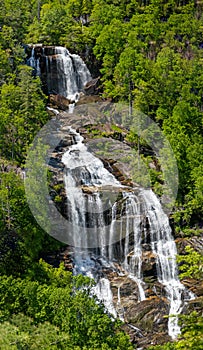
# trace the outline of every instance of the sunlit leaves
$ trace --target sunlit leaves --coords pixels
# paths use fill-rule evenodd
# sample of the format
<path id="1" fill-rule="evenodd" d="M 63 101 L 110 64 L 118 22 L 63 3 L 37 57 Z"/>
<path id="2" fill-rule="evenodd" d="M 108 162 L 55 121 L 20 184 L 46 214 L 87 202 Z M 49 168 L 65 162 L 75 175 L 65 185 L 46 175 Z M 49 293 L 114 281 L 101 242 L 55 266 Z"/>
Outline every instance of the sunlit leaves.
<path id="1" fill-rule="evenodd" d="M 60 349 L 70 349 L 67 346 L 71 345 L 71 349 L 108 349 L 133 350 L 128 337 L 119 331 L 119 323 L 105 313 L 102 305 L 92 297 L 89 297 L 91 282 L 88 278 L 82 276 L 74 277 L 69 272 L 65 271 L 62 265 L 57 269 L 52 268 L 41 260 L 39 267 L 47 278 L 41 279 L 36 273 L 35 281 L 31 280 L 29 275 L 24 279 L 9 277 L 0 277 L 1 282 L 0 287 L 0 305 L 1 309 L 0 320 L 0 330 L 2 321 L 6 331 L 0 337 L 0 345 L 4 338 L 6 345 L 12 342 L 27 346 L 34 346 L 36 341 L 41 347 L 47 340 L 47 349 L 52 348 L 51 345 L 58 344 Z"/>

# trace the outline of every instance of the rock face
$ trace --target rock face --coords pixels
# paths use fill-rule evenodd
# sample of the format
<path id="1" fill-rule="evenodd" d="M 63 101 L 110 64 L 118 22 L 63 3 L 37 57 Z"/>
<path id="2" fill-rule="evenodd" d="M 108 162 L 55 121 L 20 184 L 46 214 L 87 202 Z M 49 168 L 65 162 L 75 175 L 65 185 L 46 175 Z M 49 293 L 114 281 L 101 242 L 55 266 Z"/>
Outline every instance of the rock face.
<path id="1" fill-rule="evenodd" d="M 123 258 L 120 247 L 122 245 L 122 241 L 114 245 L 114 255 L 117 259 L 113 265 L 103 264 L 101 255 L 96 254 L 95 249 L 89 249 L 95 261 L 95 265 L 101 276 L 105 276 L 110 282 L 114 307 L 118 315 L 124 322 L 123 329 L 129 333 L 132 343 L 137 347 L 144 349 L 153 344 L 162 344 L 171 339 L 167 333 L 167 320 L 166 316 L 169 312 L 169 302 L 162 284 L 157 280 L 156 261 L 156 255 L 152 250 L 147 231 L 147 224 L 145 221 L 145 232 L 143 229 L 142 246 L 142 269 L 144 284 L 145 300 L 140 300 L 139 283 L 129 275 L 120 262 Z M 64 182 L 64 165 L 61 161 L 63 155 L 75 142 L 75 135 L 68 132 L 70 126 L 78 132 L 84 137 L 84 143 L 90 151 L 98 157 L 103 163 L 105 167 L 122 185 L 116 190 L 122 193 L 123 189 L 122 186 L 126 186 L 129 192 L 133 190 L 139 189 L 139 185 L 131 178 L 133 164 L 130 162 L 132 150 L 126 139 L 127 131 L 119 123 L 112 127 L 111 118 L 103 114 L 94 116 L 94 110 L 89 107 L 87 112 L 86 106 L 81 105 L 79 111 L 75 114 L 71 114 L 64 112 L 59 113 L 56 117 L 60 122 L 62 132 L 67 130 L 67 134 L 60 142 L 54 151 L 49 161 L 49 169 L 51 174 L 50 189 L 50 195 L 57 207 L 65 218 L 68 214 L 68 206 Z M 202 248 L 202 239 L 191 238 L 187 240 L 181 239 L 177 239 L 177 244 L 180 252 L 184 252 L 184 247 L 189 244 L 194 247 L 198 246 L 199 252 Z M 60 259 L 64 261 L 67 269 L 71 270 L 74 268 L 73 251 L 71 247 L 67 247 L 65 251 L 60 255 Z M 194 293 L 200 297 L 202 294 L 203 285 L 200 281 L 197 285 L 196 281 L 186 279 L 182 282 Z M 129 244 L 130 250 L 125 258 L 128 263 L 133 259 L 133 254 L 134 244 L 132 235 L 129 235 Z M 94 191 L 101 191 L 81 183 L 81 189 L 86 196 L 91 195 Z M 192 309 L 200 307 L 201 302 L 197 298 L 197 303 L 191 301 L 187 307 Z M 118 218 L 122 214 L 122 210 L 117 213 Z M 120 209 L 123 204 L 120 196 Z"/>

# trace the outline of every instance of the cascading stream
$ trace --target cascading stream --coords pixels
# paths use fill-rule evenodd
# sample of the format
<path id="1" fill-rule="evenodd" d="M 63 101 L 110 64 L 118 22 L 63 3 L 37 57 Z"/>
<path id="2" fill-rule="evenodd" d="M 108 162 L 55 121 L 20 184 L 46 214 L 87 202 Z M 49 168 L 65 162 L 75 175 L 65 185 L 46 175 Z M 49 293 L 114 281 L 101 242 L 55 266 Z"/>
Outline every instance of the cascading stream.
<path id="1" fill-rule="evenodd" d="M 93 291 L 96 295 L 104 304 L 109 313 L 115 317 L 117 317 L 117 313 L 114 306 L 113 301 L 113 295 L 111 289 L 109 280 L 106 278 L 100 278 L 99 282 L 97 284 L 93 289 Z"/>
<path id="2" fill-rule="evenodd" d="M 143 286 L 142 273 L 141 269 L 142 265 L 142 256 L 141 237 L 140 226 L 141 218 L 141 214 L 140 199 L 133 193 L 128 193 L 124 192 L 123 195 L 125 202 L 126 211 L 125 212 L 126 216 L 125 233 L 125 242 L 124 253 L 125 259 L 123 264 L 124 268 L 129 274 L 129 278 L 136 282 L 138 287 L 139 293 L 139 300 L 141 301 L 145 299 L 145 294 Z M 129 257 L 129 238 L 132 231 L 133 233 L 134 242 L 133 253 L 132 251 Z"/>
<path id="3" fill-rule="evenodd" d="M 74 130 L 70 128 L 70 132 L 74 137 L 76 144 L 72 145 L 62 158 L 62 162 L 66 165 L 66 170 L 65 183 L 67 192 L 67 196 L 70 203 L 70 210 L 71 216 L 70 220 L 75 224 L 75 229 L 73 234 L 75 241 L 75 246 L 81 248 L 85 247 L 87 248 L 92 246 L 91 241 L 89 244 L 88 239 L 98 239 L 98 243 L 94 245 L 103 248 L 106 246 L 105 237 L 105 228 L 106 226 L 104 220 L 104 205 L 101 199 L 101 192 L 97 192 L 95 191 L 103 186 L 120 186 L 120 184 L 104 167 L 102 161 L 95 157 L 89 152 L 88 153 L 87 148 L 83 143 L 83 138 Z M 83 187 L 93 187 L 93 191 L 92 195 L 83 194 Z M 88 237 L 88 227 L 95 228 L 95 237 Z M 82 235 L 81 232 L 81 227 L 82 229 Z"/>
<path id="4" fill-rule="evenodd" d="M 139 290 L 139 301 L 145 300 L 144 284 L 142 276 L 142 237 L 141 222 L 144 215 L 147 219 L 149 228 L 150 243 L 152 251 L 156 257 L 156 263 L 158 280 L 164 287 L 170 304 L 169 311 L 169 315 L 177 315 L 181 312 L 184 302 L 186 292 L 184 286 L 179 282 L 176 261 L 176 246 L 172 236 L 168 218 L 164 212 L 158 199 L 152 191 L 140 189 L 139 195 L 137 195 L 120 184 L 113 175 L 108 172 L 101 161 L 88 151 L 80 134 L 70 127 L 69 131 L 74 138 L 75 142 L 63 156 L 62 161 L 66 166 L 65 179 L 66 190 L 68 201 L 68 211 L 69 219 L 75 224 L 73 230 L 74 243 L 75 247 L 74 268 L 74 273 L 82 273 L 96 279 L 97 283 L 94 291 L 97 295 L 104 303 L 109 312 L 116 316 L 116 311 L 113 305 L 113 298 L 108 279 L 101 274 L 101 266 L 96 265 L 88 249 L 84 249 L 92 246 L 92 240 L 95 240 L 95 246 L 99 247 L 99 254 L 103 260 L 102 265 L 106 267 L 114 265 L 114 261 L 118 258 L 115 254 L 114 249 L 115 242 L 114 237 L 118 228 L 117 223 L 119 214 L 120 228 L 120 232 L 118 242 L 120 239 L 120 253 L 124 258 L 121 263 L 129 278 L 136 282 Z M 106 231 L 105 210 L 104 202 L 101 198 L 102 191 L 97 189 L 103 186 L 108 186 L 122 188 L 121 195 L 123 199 L 119 202 L 110 203 L 111 207 L 111 218 L 110 227 Z M 168 326 L 168 333 L 172 338 L 176 338 L 180 331 L 177 317 L 169 317 Z M 83 186 L 91 189 L 91 193 L 83 193 Z M 120 294 L 120 289 L 118 292 L 118 300 L 119 308 L 121 305 Z M 133 251 L 129 239 L 133 233 Z M 91 236 L 89 236 L 89 227 L 91 227 Z M 124 320 L 124 315 L 119 314 Z M 124 244 L 121 243 L 124 238 Z"/>
<path id="5" fill-rule="evenodd" d="M 27 61 L 27 64 L 31 67 L 33 68 L 34 72 L 34 73 L 36 76 L 40 76 L 41 74 L 40 64 L 40 60 L 39 58 L 35 58 L 35 51 L 33 47 L 32 49 L 31 55 L 30 57 Z"/>
<path id="6" fill-rule="evenodd" d="M 75 142 L 62 157 L 62 161 L 65 165 L 65 181 L 67 200 L 67 215 L 73 226 L 72 234 L 74 239 L 74 274 L 81 273 L 95 279 L 97 283 L 93 291 L 104 303 L 109 312 L 114 316 L 118 315 L 122 320 L 126 319 L 122 307 L 122 302 L 120 286 L 118 287 L 117 300 L 118 311 L 114 309 L 113 296 L 108 278 L 103 275 L 102 268 L 108 268 L 115 269 L 115 262 L 121 265 L 126 276 L 137 283 L 139 302 L 145 299 L 145 286 L 142 275 L 143 241 L 143 233 L 148 235 L 148 242 L 156 259 L 157 279 L 164 287 L 169 304 L 169 315 L 178 315 L 182 310 L 185 301 L 191 297 L 179 280 L 176 263 L 177 250 L 172 235 L 167 215 L 165 214 L 157 197 L 151 190 L 140 189 L 138 194 L 118 182 L 115 177 L 106 170 L 102 162 L 87 150 L 82 136 L 69 126 L 69 132 L 73 137 Z M 84 63 L 79 56 L 70 54 L 67 49 L 56 46 L 50 56 L 43 52 L 46 63 L 47 84 L 49 92 L 55 92 L 66 97 L 70 100 L 77 101 L 79 93 L 91 78 L 90 74 Z M 175 339 L 180 332 L 177 317 L 169 317 L 168 326 L 168 334 Z M 36 75 L 41 75 L 39 58 L 35 58 L 34 48 L 28 63 L 35 69 Z M 120 195 L 112 198 L 105 198 L 103 187 L 118 188 Z M 88 247 L 99 247 L 94 254 Z M 144 228 L 143 216 L 147 222 Z M 106 197 L 111 197 L 108 192 Z M 108 211 L 108 221 L 106 213 Z"/>
<path id="7" fill-rule="evenodd" d="M 185 294 L 186 292 L 185 288 L 179 281 L 176 262 L 177 250 L 171 231 L 168 218 L 164 212 L 158 199 L 152 190 L 143 190 L 142 195 L 144 199 L 144 211 L 149 223 L 150 229 L 150 237 L 152 250 L 156 257 L 156 261 L 158 280 L 165 287 L 166 293 L 170 303 L 169 315 L 177 315 L 181 312 L 184 305 Z M 178 325 L 178 317 L 169 317 L 168 326 L 168 332 L 171 337 L 175 339 L 180 332 L 180 328 Z"/>

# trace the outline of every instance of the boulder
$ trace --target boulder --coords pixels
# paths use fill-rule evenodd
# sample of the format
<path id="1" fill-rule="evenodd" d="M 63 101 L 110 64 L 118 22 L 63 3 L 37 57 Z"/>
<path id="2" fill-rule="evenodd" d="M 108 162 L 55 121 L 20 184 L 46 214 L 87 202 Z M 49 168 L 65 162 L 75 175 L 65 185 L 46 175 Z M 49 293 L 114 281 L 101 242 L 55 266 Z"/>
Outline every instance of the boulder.
<path id="1" fill-rule="evenodd" d="M 98 78 L 93 79 L 86 84 L 84 88 L 84 93 L 87 95 L 93 95 L 98 94 L 99 84 L 100 77 L 96 77 Z"/>
<path id="2" fill-rule="evenodd" d="M 65 111 L 66 110 L 68 109 L 69 105 L 71 102 L 71 101 L 67 99 L 67 98 L 63 96 L 58 94 L 54 95 L 55 94 L 50 94 L 49 97 L 49 103 L 54 107 L 56 107 L 60 109 Z"/>
<path id="3" fill-rule="evenodd" d="M 80 96 L 79 100 L 76 103 L 77 106 L 84 104 L 89 104 L 97 102 L 102 102 L 103 100 L 101 96 L 97 95 L 86 95 L 81 93 Z"/>

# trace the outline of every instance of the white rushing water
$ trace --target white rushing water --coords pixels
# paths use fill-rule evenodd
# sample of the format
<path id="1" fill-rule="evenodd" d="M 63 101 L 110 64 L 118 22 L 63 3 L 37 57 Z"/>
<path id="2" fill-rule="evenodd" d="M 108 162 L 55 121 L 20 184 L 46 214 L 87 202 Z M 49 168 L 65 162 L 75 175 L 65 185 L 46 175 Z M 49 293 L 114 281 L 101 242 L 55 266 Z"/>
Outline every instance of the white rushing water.
<path id="1" fill-rule="evenodd" d="M 63 155 L 62 160 L 66 167 L 65 184 L 70 207 L 71 220 L 74 224 L 74 230 L 73 234 L 74 240 L 74 244 L 76 247 L 87 248 L 93 246 L 92 242 L 87 241 L 91 239 L 99 240 L 93 245 L 105 249 L 105 236 L 106 226 L 104 220 L 104 205 L 101 196 L 101 192 L 93 191 L 92 195 L 86 195 L 83 191 L 84 187 L 96 188 L 98 189 L 104 186 L 120 186 L 120 184 L 113 175 L 108 172 L 104 167 L 102 161 L 97 158 L 87 151 L 87 147 L 83 144 L 83 138 L 74 130 L 70 128 L 70 132 L 74 137 L 76 144 L 72 145 L 67 152 Z M 89 235 L 88 227 L 91 227 L 91 236 Z M 96 230 L 92 233 L 92 230 Z"/>
<path id="2" fill-rule="evenodd" d="M 167 215 L 164 212 L 158 199 L 152 190 L 144 190 L 140 189 L 139 196 L 132 191 L 126 191 L 124 185 L 121 195 L 123 198 L 121 203 L 113 202 L 111 208 L 111 222 L 109 232 L 109 246 L 107 249 L 106 234 L 106 227 L 104 213 L 104 203 L 101 199 L 101 192 L 96 192 L 98 188 L 103 186 L 122 187 L 115 177 L 106 170 L 102 162 L 87 150 L 87 148 L 83 142 L 83 137 L 70 127 L 69 131 L 73 135 L 75 142 L 63 156 L 62 161 L 66 167 L 65 182 L 71 220 L 75 225 L 73 230 L 73 234 L 75 246 L 80 248 L 82 252 L 77 251 L 75 255 L 75 269 L 76 273 L 82 273 L 95 278 L 99 281 L 93 290 L 104 303 L 109 312 L 115 316 L 116 312 L 113 303 L 113 296 L 110 287 L 110 283 L 106 277 L 100 277 L 97 271 L 97 267 L 92 260 L 89 251 L 84 249 L 92 246 L 92 240 L 95 240 L 95 246 L 101 247 L 99 253 L 103 258 L 103 266 L 113 266 L 114 261 L 118 258 L 114 251 L 114 237 L 116 233 L 117 225 L 117 215 L 119 215 L 119 205 L 122 216 L 118 219 L 120 220 L 120 254 L 124 257 L 122 265 L 129 278 L 136 282 L 138 288 L 140 301 L 145 300 L 144 284 L 142 274 L 142 240 L 141 219 L 144 215 L 148 222 L 151 248 L 156 258 L 156 264 L 158 281 L 164 286 L 170 305 L 169 310 L 169 315 L 174 315 L 174 317 L 169 317 L 168 326 L 168 334 L 175 339 L 180 332 L 177 315 L 180 313 L 184 304 L 184 297 L 185 287 L 179 282 L 176 261 L 177 252 L 175 243 L 173 239 Z M 91 193 L 87 194 L 83 192 L 82 187 L 91 188 Z M 118 291 L 118 308 L 121 308 L 120 289 Z M 89 227 L 93 229 L 94 237 L 88 235 Z M 133 247 L 129 237 L 133 234 Z M 122 311 L 117 315 L 124 319 Z M 121 241 L 125 237 L 123 245 Z"/>
<path id="3" fill-rule="evenodd" d="M 167 296 L 170 302 L 169 316 L 168 327 L 168 334 L 175 339 L 180 332 L 180 328 L 178 325 L 178 317 L 176 317 L 182 310 L 184 303 L 184 295 L 185 287 L 179 282 L 176 260 L 177 252 L 176 245 L 173 238 L 167 215 L 165 214 L 157 197 L 151 190 L 143 190 L 142 193 L 144 200 L 145 212 L 149 222 L 151 244 L 152 250 L 156 257 L 157 273 L 159 282 L 162 283 L 165 288 Z M 171 316 L 175 314 L 175 318 Z"/>
<path id="4" fill-rule="evenodd" d="M 129 276 L 132 280 L 136 282 L 138 287 L 139 293 L 139 300 L 141 301 L 145 299 L 145 294 L 143 286 L 142 275 L 142 256 L 141 237 L 142 237 L 140 229 L 140 224 L 141 210 L 140 201 L 134 193 L 124 193 L 124 197 L 126 200 L 125 204 L 126 208 L 126 224 L 125 229 L 126 233 L 124 254 L 125 258 L 124 265 L 125 270 L 129 272 Z M 134 245 L 133 250 L 130 255 L 128 255 L 129 251 L 129 238 L 132 231 L 134 234 Z"/>
<path id="5" fill-rule="evenodd" d="M 36 76 L 40 76 L 41 74 L 40 64 L 40 60 L 39 56 L 37 59 L 35 56 L 35 51 L 33 46 L 32 50 L 31 55 L 27 62 L 28 65 L 32 67 Z"/>
<path id="6" fill-rule="evenodd" d="M 43 47 L 41 56 L 37 57 L 35 53 L 35 49 L 36 45 L 32 49 L 31 56 L 26 63 L 33 68 L 35 75 L 41 76 L 40 62 L 44 59 L 46 68 L 46 81 L 47 85 L 48 93 L 57 94 L 65 97 L 71 101 L 76 102 L 80 99 L 80 93 L 83 89 L 87 82 L 88 82 L 92 79 L 90 72 L 80 56 L 75 54 L 71 54 L 66 48 L 59 46 L 54 47 L 50 49 L 50 55 L 46 54 Z"/>
<path id="7" fill-rule="evenodd" d="M 73 136 L 76 143 L 70 147 L 68 151 L 62 156 L 62 161 L 66 166 L 65 185 L 68 199 L 70 204 L 71 212 L 71 221 L 75 224 L 72 232 L 74 239 L 74 246 L 81 248 L 75 251 L 74 262 L 75 260 L 75 273 L 82 273 L 90 277 L 97 277 L 97 273 L 95 271 L 95 264 L 90 258 L 88 251 L 83 249 L 90 247 L 94 244 L 88 240 L 95 239 L 99 241 L 93 245 L 101 247 L 101 253 L 104 257 L 106 254 L 106 250 L 105 235 L 106 231 L 103 211 L 103 203 L 100 197 L 100 193 L 95 193 L 87 196 L 82 190 L 81 186 L 100 187 L 104 185 L 115 186 L 120 186 L 119 182 L 104 167 L 102 162 L 97 158 L 87 151 L 87 147 L 83 144 L 83 137 L 70 127 L 70 132 Z M 107 278 L 101 277 L 93 290 L 93 291 L 104 304 L 109 312 L 116 317 L 116 312 L 113 303 L 113 298 L 110 286 L 110 282 Z M 91 229 L 95 229 L 94 236 L 88 235 L 89 231 L 88 226 L 91 225 Z M 86 213 L 90 213 L 87 218 Z"/>
<path id="8" fill-rule="evenodd" d="M 57 73 L 56 75 L 58 79 L 57 89 L 57 93 L 63 96 L 72 101 L 78 102 L 79 98 L 79 94 L 83 89 L 87 82 L 91 80 L 91 75 L 87 67 L 79 55 L 72 54 L 65 48 L 59 46 L 55 48 L 56 52 L 56 63 Z"/>
<path id="9" fill-rule="evenodd" d="M 115 317 L 117 317 L 117 313 L 113 303 L 113 296 L 110 285 L 110 281 L 106 278 L 100 278 L 97 284 L 93 289 L 93 291 L 97 297 L 101 300 L 108 311 L 109 313 Z"/>
<path id="10" fill-rule="evenodd" d="M 147 228 L 145 228 L 149 237 L 149 244 L 156 259 L 157 280 L 163 285 L 169 304 L 169 315 L 175 317 L 169 317 L 168 326 L 168 333 L 174 340 L 180 332 L 177 315 L 181 312 L 184 305 L 186 292 L 184 286 L 179 282 L 176 261 L 177 251 L 167 216 L 164 212 L 156 195 L 149 189 L 140 189 L 137 194 L 121 185 L 111 173 L 105 169 L 102 161 L 89 152 L 81 135 L 69 126 L 69 131 L 75 142 L 62 157 L 62 161 L 65 165 L 65 183 L 67 199 L 68 218 L 72 223 L 72 232 L 75 250 L 74 259 L 74 273 L 80 273 L 96 279 L 97 283 L 93 291 L 104 304 L 109 312 L 114 316 L 118 316 L 124 321 L 124 314 L 120 292 L 120 287 L 118 287 L 117 302 L 117 312 L 114 306 L 110 282 L 107 277 L 102 274 L 102 267 L 114 269 L 115 262 L 120 264 L 128 277 L 137 284 L 138 292 L 138 301 L 145 300 L 145 286 L 142 273 L 143 242 L 143 216 L 147 221 Z M 78 55 L 72 54 L 65 48 L 59 46 L 52 48 L 52 54 L 48 57 L 43 50 L 41 51 L 46 63 L 47 88 L 49 93 L 55 93 L 63 96 L 72 101 L 69 112 L 72 112 L 82 90 L 87 82 L 91 80 L 91 75 L 85 64 Z M 40 58 L 35 56 L 34 47 L 28 63 L 35 71 L 35 75 L 41 75 L 40 64 Z M 118 202 L 110 193 L 115 187 L 122 189 Z M 97 253 L 100 258 L 99 266 L 89 249 L 91 247 L 98 247 Z M 105 198 L 105 191 L 101 192 L 102 187 L 111 188 Z M 107 223 L 106 210 L 110 214 Z M 50 108 L 57 115 L 57 110 Z"/>

